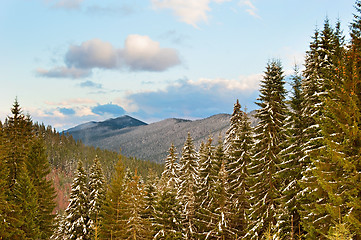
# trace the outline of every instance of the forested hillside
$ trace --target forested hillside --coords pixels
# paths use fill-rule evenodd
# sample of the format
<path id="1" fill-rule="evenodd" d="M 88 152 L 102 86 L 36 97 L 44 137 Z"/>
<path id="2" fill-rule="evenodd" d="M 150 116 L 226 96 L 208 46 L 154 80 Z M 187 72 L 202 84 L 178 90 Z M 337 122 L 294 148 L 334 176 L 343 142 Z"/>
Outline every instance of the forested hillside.
<path id="1" fill-rule="evenodd" d="M 137 162 L 145 167 L 128 168 L 129 160 L 114 153 L 85 146 L 69 137 L 54 132 L 51 128 L 32 124 L 30 117 L 24 116 L 16 100 L 11 114 L 1 126 L 0 145 L 0 214 L 0 239 L 223 239 L 361 239 L 361 5 L 361 1 L 357 0 L 354 20 L 351 25 L 350 41 L 346 43 L 338 21 L 333 25 L 326 19 L 321 29 L 315 30 L 305 58 L 305 68 L 301 73 L 296 66 L 292 78 L 292 90 L 288 100 L 285 85 L 285 76 L 280 60 L 270 60 L 266 66 L 261 82 L 256 115 L 258 121 L 255 127 L 251 127 L 249 119 L 237 99 L 224 138 L 211 136 L 199 145 L 195 145 L 191 132 L 185 135 L 182 149 L 177 149 L 171 142 L 161 176 L 152 171 L 147 172 L 146 180 L 141 177 L 141 169 L 151 167 L 145 162 Z M 53 181 L 49 177 L 52 167 L 58 171 L 72 176 L 72 180 L 67 208 L 54 219 L 55 193 Z M 53 172 L 54 177 L 62 176 L 57 172 Z"/>

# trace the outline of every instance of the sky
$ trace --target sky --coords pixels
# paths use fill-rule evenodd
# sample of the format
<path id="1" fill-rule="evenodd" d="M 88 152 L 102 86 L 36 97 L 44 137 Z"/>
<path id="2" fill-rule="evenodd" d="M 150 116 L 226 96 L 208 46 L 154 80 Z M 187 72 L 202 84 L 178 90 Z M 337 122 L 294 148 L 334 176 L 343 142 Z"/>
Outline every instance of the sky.
<path id="1" fill-rule="evenodd" d="M 259 85 L 267 63 L 273 59 L 280 59 L 286 77 L 292 74 L 295 63 L 302 69 L 304 56 L 316 28 L 322 29 L 326 16 L 332 25 L 339 19 L 347 39 L 354 12 L 354 0 L 121 0 L 0 0 L 0 120 L 5 121 L 16 97 L 25 114 L 30 114 L 34 121 L 50 125 L 60 131 L 88 121 L 100 121 L 121 116 L 125 114 L 149 123 L 168 118 L 198 119 L 221 113 L 232 113 L 234 103 L 239 99 L 241 106 L 249 111 L 256 109 Z"/>

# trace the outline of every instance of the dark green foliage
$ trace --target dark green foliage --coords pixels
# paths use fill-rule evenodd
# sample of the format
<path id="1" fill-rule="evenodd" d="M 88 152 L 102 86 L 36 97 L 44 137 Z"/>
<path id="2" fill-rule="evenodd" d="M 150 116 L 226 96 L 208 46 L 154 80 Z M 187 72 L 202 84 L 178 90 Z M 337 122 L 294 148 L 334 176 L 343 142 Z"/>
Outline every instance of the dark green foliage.
<path id="1" fill-rule="evenodd" d="M 81 161 L 79 161 L 77 169 L 74 180 L 73 180 L 71 193 L 68 207 L 65 211 L 66 215 L 66 220 L 65 225 L 67 238 L 72 240 L 81 239 L 90 239 L 90 235 L 91 231 L 88 212 L 89 206 L 88 198 L 87 177 Z"/>
<path id="2" fill-rule="evenodd" d="M 103 173 L 102 168 L 98 159 L 99 158 L 95 158 L 92 167 L 90 168 L 89 181 L 89 215 L 90 221 L 89 223 L 92 230 L 92 234 L 96 237 L 98 236 L 100 228 L 100 211 L 104 202 L 105 198 L 106 185 Z"/>
<path id="3" fill-rule="evenodd" d="M 232 228 L 236 230 L 238 236 L 244 236 L 246 230 L 248 225 L 246 210 L 250 208 L 249 199 L 249 193 L 250 183 L 249 168 L 251 161 L 251 151 L 253 144 L 252 130 L 246 113 L 241 111 L 241 107 L 237 99 L 231 119 L 231 125 L 226 138 L 226 144 L 228 141 L 228 148 L 226 152 L 227 158 L 228 159 L 227 164 L 229 191 L 230 197 L 232 215 L 231 224 Z"/>
<path id="4" fill-rule="evenodd" d="M 278 172 L 280 164 L 282 160 L 278 154 L 281 150 L 281 145 L 286 137 L 284 126 L 287 111 L 285 103 L 285 98 L 286 92 L 284 86 L 285 85 L 282 69 L 280 62 L 275 60 L 268 63 L 265 71 L 264 78 L 261 83 L 260 95 L 258 104 L 261 108 L 256 115 L 260 121 L 255 130 L 255 137 L 257 141 L 254 148 L 255 152 L 250 169 L 253 185 L 250 192 L 251 196 L 250 202 L 251 206 L 249 210 L 250 223 L 247 237 L 256 238 L 262 236 L 271 225 L 276 227 L 277 221 L 277 215 L 280 214 L 280 205 L 279 201 L 280 195 L 281 180 Z"/>
<path id="5" fill-rule="evenodd" d="M 121 239 L 122 235 L 122 231 L 124 231 L 125 224 L 124 222 L 125 218 L 124 214 L 125 210 L 125 198 L 124 194 L 125 188 L 125 178 L 124 167 L 120 157 L 115 167 L 115 171 L 109 186 L 106 194 L 106 198 L 102 209 L 101 220 L 102 224 L 101 229 L 100 239 Z"/>
<path id="6" fill-rule="evenodd" d="M 301 205 L 299 192 L 302 190 L 299 183 L 302 177 L 302 175 L 304 152 L 302 151 L 304 135 L 305 125 L 302 117 L 303 97 L 301 85 L 302 78 L 300 75 L 296 65 L 294 74 L 292 77 L 292 95 L 289 103 L 291 108 L 289 115 L 286 121 L 286 126 L 288 133 L 288 137 L 284 143 L 283 148 L 279 155 L 283 158 L 283 162 L 279 165 L 282 169 L 280 175 L 283 180 L 281 208 L 285 209 L 285 214 L 281 215 L 279 221 L 282 236 L 289 237 L 293 239 L 299 237 L 301 230 L 300 213 Z"/>
<path id="7" fill-rule="evenodd" d="M 22 232 L 23 239 L 37 239 L 41 238 L 41 234 L 39 226 L 39 214 L 38 195 L 25 167 L 24 169 L 19 169 L 16 182 L 11 193 L 10 197 L 13 203 L 20 207 L 16 208 L 17 212 L 17 218 L 21 220 L 21 224 L 19 228 Z"/>
<path id="8" fill-rule="evenodd" d="M 189 239 L 193 238 L 196 232 L 195 225 L 195 196 L 197 188 L 198 180 L 198 160 L 196 152 L 193 144 L 193 140 L 189 134 L 188 134 L 182 153 L 179 164 L 180 164 L 179 177 L 179 186 L 177 196 L 180 202 L 183 207 L 182 215 L 183 223 L 183 233 L 185 237 Z"/>
<path id="9" fill-rule="evenodd" d="M 37 222 L 39 229 L 41 233 L 41 239 L 48 239 L 52 235 L 53 229 L 54 216 L 53 211 L 56 205 L 54 201 L 55 196 L 55 192 L 52 181 L 47 179 L 50 172 L 50 165 L 47 160 L 47 155 L 46 157 L 43 141 L 40 137 L 36 137 L 33 141 L 32 145 L 30 146 L 30 150 L 26 164 L 31 181 L 37 194 L 37 199 L 38 211 Z"/>

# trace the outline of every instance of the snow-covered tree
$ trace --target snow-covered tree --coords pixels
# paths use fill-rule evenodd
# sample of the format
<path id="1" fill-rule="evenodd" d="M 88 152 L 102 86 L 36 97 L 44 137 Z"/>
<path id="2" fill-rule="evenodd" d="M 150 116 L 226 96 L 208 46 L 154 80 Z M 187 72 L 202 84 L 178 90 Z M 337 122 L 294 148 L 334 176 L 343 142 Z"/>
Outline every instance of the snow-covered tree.
<path id="1" fill-rule="evenodd" d="M 168 187 L 176 189 L 178 187 L 179 179 L 179 165 L 177 161 L 178 160 L 177 156 L 176 149 L 173 143 L 172 143 L 170 148 L 169 149 L 169 153 L 165 161 L 164 171 L 162 172 L 161 183 L 164 187 Z"/>
<path id="2" fill-rule="evenodd" d="M 93 164 L 90 169 L 89 180 L 89 219 L 89 223 L 92 230 L 92 235 L 97 236 L 99 235 L 100 225 L 100 211 L 102 207 L 105 197 L 105 181 L 103 171 L 99 159 L 96 157 L 94 160 Z"/>
<path id="3" fill-rule="evenodd" d="M 228 147 L 226 153 L 228 161 L 227 162 L 226 168 L 228 172 L 229 192 L 231 200 L 232 217 L 231 224 L 232 228 L 237 229 L 237 236 L 244 236 L 248 224 L 246 211 L 249 207 L 249 189 L 250 185 L 249 180 L 249 173 L 248 169 L 251 162 L 251 151 L 253 144 L 252 130 L 246 113 L 241 111 L 241 107 L 237 99 L 231 119 L 231 125 L 227 133 L 228 133 L 226 137 L 228 143 Z"/>
<path id="4" fill-rule="evenodd" d="M 305 127 L 302 115 L 303 97 L 301 85 L 302 78 L 298 71 L 298 67 L 296 65 L 294 73 L 291 78 L 292 82 L 292 95 L 289 103 L 291 110 L 289 116 L 286 120 L 286 127 L 288 132 L 288 136 L 283 146 L 283 150 L 279 153 L 283 160 L 280 165 L 281 171 L 280 175 L 283 180 L 283 185 L 281 189 L 282 195 L 281 207 L 286 211 L 286 214 L 280 215 L 279 224 L 281 230 L 280 234 L 284 237 L 288 237 L 292 239 L 298 238 L 297 236 L 301 234 L 302 235 L 301 229 L 300 214 L 301 204 L 298 193 L 302 190 L 299 183 L 302 177 L 302 173 L 304 153 L 302 149 L 304 141 L 304 133 Z"/>
<path id="5" fill-rule="evenodd" d="M 164 171 L 162 173 L 161 179 L 159 185 L 157 194 L 157 198 L 155 202 L 154 211 L 154 218 L 153 225 L 155 230 L 154 237 L 156 239 L 182 239 L 181 208 L 180 202 L 177 197 L 179 166 L 177 162 L 176 150 L 173 143 L 169 149 L 169 153 L 165 161 Z"/>
<path id="6" fill-rule="evenodd" d="M 78 161 L 78 165 L 75 174 L 71 188 L 71 192 L 69 201 L 69 205 L 65 211 L 66 215 L 66 221 L 65 226 L 67 239 L 74 240 L 84 240 L 91 239 L 91 229 L 89 221 L 89 211 L 88 213 L 89 206 L 88 197 L 87 176 L 84 169 L 81 161 Z"/>
<path id="7" fill-rule="evenodd" d="M 328 161 L 328 157 L 320 152 L 325 147 L 324 138 L 321 128 L 322 121 L 325 116 L 325 103 L 329 96 L 338 60 L 335 56 L 341 46 L 340 41 L 340 36 L 336 36 L 327 19 L 326 18 L 322 32 L 316 31 L 314 39 L 310 45 L 310 49 L 306 54 L 305 70 L 303 73 L 304 77 L 302 85 L 302 90 L 304 94 L 304 102 L 302 116 L 305 127 L 303 138 L 304 139 L 303 150 L 304 154 L 303 161 L 302 177 L 300 184 L 303 189 L 301 193 L 302 207 L 301 215 L 302 225 L 310 238 L 319 238 L 325 235 L 332 224 L 331 218 L 326 206 L 329 197 L 327 193 L 326 187 L 319 184 L 330 177 L 332 167 Z"/>
<path id="8" fill-rule="evenodd" d="M 189 132 L 185 143 L 183 149 L 179 164 L 180 164 L 179 177 L 179 186 L 177 194 L 177 197 L 181 203 L 182 209 L 183 230 L 184 238 L 189 239 L 193 239 L 196 232 L 194 219 L 195 215 L 195 196 L 197 188 L 197 184 L 199 183 L 198 174 L 198 160 L 197 156 L 190 133 Z"/>
<path id="9" fill-rule="evenodd" d="M 250 220 L 249 229 L 246 236 L 249 238 L 256 239 L 263 235 L 269 226 L 273 226 L 277 227 L 277 219 L 281 209 L 279 201 L 280 195 L 280 189 L 282 182 L 279 176 L 279 165 L 282 160 L 279 155 L 282 143 L 286 138 L 284 126 L 287 110 L 285 102 L 286 91 L 284 87 L 285 82 L 280 61 L 274 60 L 267 64 L 266 70 L 261 85 L 259 101 L 257 104 L 262 108 L 257 111 L 256 117 L 260 120 L 255 130 L 255 144 L 254 148 L 255 152 L 250 170 L 252 180 L 250 204 L 249 215 Z"/>

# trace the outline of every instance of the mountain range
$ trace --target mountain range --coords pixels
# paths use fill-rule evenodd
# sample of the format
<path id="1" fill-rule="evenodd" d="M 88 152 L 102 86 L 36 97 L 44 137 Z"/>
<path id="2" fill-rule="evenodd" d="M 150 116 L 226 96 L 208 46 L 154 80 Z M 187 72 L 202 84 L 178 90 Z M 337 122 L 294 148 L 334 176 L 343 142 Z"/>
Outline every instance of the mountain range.
<path id="1" fill-rule="evenodd" d="M 227 114 L 218 114 L 210 117 L 198 120 L 191 120 L 172 118 L 149 124 L 146 123 L 127 115 L 101 122 L 88 122 L 66 130 L 65 133 L 72 135 L 75 140 L 81 140 L 84 144 L 115 151 L 121 150 L 123 155 L 140 159 L 153 161 L 161 163 L 167 156 L 169 148 L 173 142 L 179 153 L 181 151 L 188 133 L 189 132 L 193 138 L 195 147 L 198 148 L 201 142 L 206 141 L 211 135 L 216 143 L 219 136 L 223 137 L 230 125 L 230 119 L 231 115 Z M 249 113 L 251 124 L 255 126 L 256 120 L 253 116 L 254 112 Z"/>

